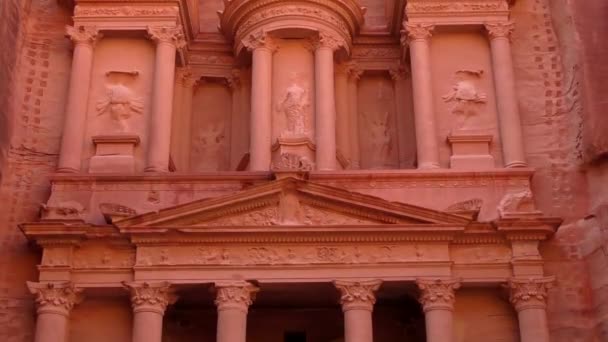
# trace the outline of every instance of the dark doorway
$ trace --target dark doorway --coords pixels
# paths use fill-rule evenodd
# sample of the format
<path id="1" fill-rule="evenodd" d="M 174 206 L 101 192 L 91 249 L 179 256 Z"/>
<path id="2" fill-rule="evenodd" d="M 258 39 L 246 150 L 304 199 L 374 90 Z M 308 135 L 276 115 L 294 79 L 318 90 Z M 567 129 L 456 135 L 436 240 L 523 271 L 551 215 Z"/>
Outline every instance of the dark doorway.
<path id="1" fill-rule="evenodd" d="M 285 332 L 283 341 L 286 342 L 306 342 L 306 332 L 296 331 L 291 331 L 289 332 Z"/>

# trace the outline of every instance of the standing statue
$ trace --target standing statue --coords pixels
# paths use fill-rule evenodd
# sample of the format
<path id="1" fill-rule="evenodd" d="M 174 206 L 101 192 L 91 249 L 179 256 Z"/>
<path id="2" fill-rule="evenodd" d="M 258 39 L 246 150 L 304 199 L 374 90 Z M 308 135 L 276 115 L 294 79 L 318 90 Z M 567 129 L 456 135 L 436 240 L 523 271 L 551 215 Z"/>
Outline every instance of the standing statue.
<path id="1" fill-rule="evenodd" d="M 198 161 L 197 169 L 202 170 L 217 171 L 221 168 L 223 160 L 223 145 L 225 137 L 224 129 L 218 125 L 211 125 L 200 130 L 196 137 L 195 150 L 199 156 Z"/>
<path id="2" fill-rule="evenodd" d="M 281 136 L 294 137 L 298 137 L 307 136 L 309 132 L 307 128 L 306 115 L 308 107 L 310 104 L 308 98 L 308 94 L 306 90 L 294 83 L 294 84 L 287 88 L 286 94 L 283 100 L 279 105 L 277 109 L 285 114 L 287 125 L 287 130 Z"/>
<path id="3" fill-rule="evenodd" d="M 386 162 L 390 159 L 390 153 L 392 149 L 392 138 L 390 133 L 389 120 L 389 112 L 387 111 L 380 117 L 377 115 L 366 114 L 367 121 L 370 133 L 371 149 L 371 156 L 372 167 L 378 168 L 383 167 Z"/>

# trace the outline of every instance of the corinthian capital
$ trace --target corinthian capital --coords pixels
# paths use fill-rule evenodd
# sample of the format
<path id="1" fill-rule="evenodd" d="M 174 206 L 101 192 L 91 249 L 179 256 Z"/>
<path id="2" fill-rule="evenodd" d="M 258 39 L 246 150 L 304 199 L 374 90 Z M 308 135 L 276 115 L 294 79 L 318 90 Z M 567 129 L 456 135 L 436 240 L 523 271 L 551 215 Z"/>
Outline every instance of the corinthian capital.
<path id="1" fill-rule="evenodd" d="M 75 44 L 85 44 L 94 45 L 97 41 L 103 37 L 103 36 L 95 26 L 76 26 L 78 27 L 70 26 L 66 26 L 66 37 L 71 39 Z"/>
<path id="2" fill-rule="evenodd" d="M 249 50 L 252 51 L 259 48 L 265 48 L 275 52 L 278 48 L 273 38 L 267 33 L 263 31 L 257 31 L 259 32 L 252 33 L 242 41 L 243 45 Z"/>
<path id="3" fill-rule="evenodd" d="M 411 24 L 407 22 L 403 24 L 403 30 L 401 31 L 402 37 L 407 41 L 422 40 L 426 40 L 430 39 L 435 26 L 432 24 L 424 24 L 420 23 L 416 24 Z M 402 43 L 406 43 L 403 40 L 402 38 Z"/>
<path id="4" fill-rule="evenodd" d="M 253 302 L 255 295 L 260 289 L 248 282 L 242 281 L 237 282 L 219 283 L 214 284 L 217 292 L 215 302 L 218 310 L 235 309 L 247 312 L 249 307 Z"/>
<path id="5" fill-rule="evenodd" d="M 518 312 L 520 311 L 532 308 L 545 308 L 548 295 L 548 291 L 552 286 L 555 281 L 555 277 L 544 277 L 540 278 L 533 278 L 529 279 L 521 278 L 514 278 L 510 279 L 508 285 L 510 292 L 510 301 Z"/>
<path id="6" fill-rule="evenodd" d="M 373 280 L 371 281 L 354 282 L 340 281 L 335 281 L 334 284 L 341 294 L 340 301 L 343 311 L 355 309 L 372 311 L 376 300 L 375 293 L 380 287 L 382 282 L 379 280 Z"/>
<path id="7" fill-rule="evenodd" d="M 75 304 L 78 304 L 82 299 L 82 289 L 75 288 L 72 283 L 68 282 L 62 283 L 45 283 L 27 282 L 27 286 L 30 292 L 34 295 L 38 313 L 50 312 L 55 313 L 62 314 L 67 316 Z"/>
<path id="8" fill-rule="evenodd" d="M 139 283 L 123 283 L 125 288 L 130 291 L 132 308 L 134 312 L 143 311 L 151 311 L 163 314 L 167 306 L 174 303 L 177 299 L 177 296 L 171 291 L 170 284 L 171 283 L 165 282 L 154 283 L 143 282 Z"/>
<path id="9" fill-rule="evenodd" d="M 338 50 L 341 46 L 342 47 L 346 46 L 346 42 L 342 38 L 337 36 L 337 35 L 325 32 L 319 32 L 318 37 L 315 37 L 312 42 L 315 50 L 321 48 L 329 48 L 334 51 Z"/>
<path id="10" fill-rule="evenodd" d="M 421 292 L 419 300 L 422 305 L 425 312 L 432 310 L 454 310 L 455 294 L 455 290 L 460 287 L 460 281 L 456 279 L 418 279 L 416 282 Z"/>
<path id="11" fill-rule="evenodd" d="M 167 43 L 176 46 L 176 48 L 180 49 L 186 46 L 186 41 L 183 32 L 182 25 L 176 26 L 151 26 L 147 28 L 149 38 L 158 44 L 163 43 Z"/>
<path id="12" fill-rule="evenodd" d="M 485 25 L 486 30 L 490 39 L 505 38 L 509 38 L 514 30 L 515 25 L 513 21 L 509 21 L 509 22 L 487 23 Z"/>

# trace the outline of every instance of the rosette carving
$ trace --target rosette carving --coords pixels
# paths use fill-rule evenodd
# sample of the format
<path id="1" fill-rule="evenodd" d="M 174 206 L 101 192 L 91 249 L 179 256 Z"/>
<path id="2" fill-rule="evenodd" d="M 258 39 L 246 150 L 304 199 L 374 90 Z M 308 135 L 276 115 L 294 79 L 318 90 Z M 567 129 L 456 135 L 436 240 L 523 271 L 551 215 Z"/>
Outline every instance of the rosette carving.
<path id="1" fill-rule="evenodd" d="M 172 291 L 168 282 L 152 283 L 145 282 L 141 283 L 123 283 L 126 289 L 130 290 L 132 307 L 134 312 L 143 311 L 152 311 L 163 314 L 167 306 L 174 303 L 177 299 L 177 297 Z"/>
<path id="2" fill-rule="evenodd" d="M 420 24 L 422 23 L 415 24 L 411 24 L 406 22 L 403 26 L 403 30 L 401 31 L 402 37 L 402 43 L 405 43 L 406 41 L 423 40 L 427 40 L 431 38 L 435 26 L 432 24 Z"/>
<path id="3" fill-rule="evenodd" d="M 508 22 L 486 23 L 485 26 L 487 32 L 490 39 L 505 38 L 509 38 L 514 30 L 515 25 L 513 21 Z"/>
<path id="4" fill-rule="evenodd" d="M 171 44 L 175 46 L 179 49 L 183 49 L 186 45 L 186 41 L 184 37 L 182 26 L 178 25 L 179 26 L 152 26 L 147 28 L 149 38 L 158 44 L 163 43 Z"/>
<path id="5" fill-rule="evenodd" d="M 509 280 L 508 286 L 510 290 L 510 301 L 518 312 L 519 311 L 534 308 L 540 308 L 545 309 L 548 295 L 548 291 L 553 285 L 555 281 L 555 277 L 543 277 L 541 278 L 533 278 L 529 279 L 519 278 L 513 278 Z"/>
<path id="6" fill-rule="evenodd" d="M 27 286 L 30 292 L 34 295 L 38 313 L 50 312 L 62 314 L 67 316 L 75 304 L 81 303 L 83 289 L 75 288 L 71 282 L 59 283 L 45 283 L 27 282 Z"/>
<path id="7" fill-rule="evenodd" d="M 248 282 L 232 282 L 230 283 L 216 283 L 215 288 L 217 292 L 216 295 L 215 303 L 219 311 L 229 309 L 234 309 L 241 310 L 246 312 L 255 299 L 255 295 L 260 289 Z"/>
<path id="8" fill-rule="evenodd" d="M 75 27 L 71 26 L 66 26 L 66 37 L 70 38 L 75 44 L 85 44 L 94 45 L 97 41 L 103 37 L 103 36 L 95 26 L 79 26 Z"/>
<path id="9" fill-rule="evenodd" d="M 378 280 L 373 280 L 369 281 L 354 282 L 336 281 L 333 283 L 340 292 L 340 303 L 342 306 L 343 311 L 355 309 L 372 311 L 376 300 L 375 292 L 380 288 L 382 281 Z"/>
<path id="10" fill-rule="evenodd" d="M 456 279 L 418 279 L 416 282 L 421 292 L 419 300 L 422 305 L 425 312 L 432 310 L 454 310 L 455 294 L 455 290 L 460 287 L 460 281 Z"/>

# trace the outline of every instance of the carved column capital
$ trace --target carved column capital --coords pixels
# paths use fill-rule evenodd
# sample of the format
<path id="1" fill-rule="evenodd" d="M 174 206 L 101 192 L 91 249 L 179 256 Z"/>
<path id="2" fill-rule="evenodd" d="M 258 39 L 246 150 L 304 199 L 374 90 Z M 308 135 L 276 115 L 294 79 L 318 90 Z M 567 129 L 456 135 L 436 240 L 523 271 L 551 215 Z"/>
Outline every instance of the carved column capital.
<path id="1" fill-rule="evenodd" d="M 433 310 L 449 310 L 453 312 L 455 300 L 455 290 L 460 287 L 460 281 L 456 279 L 418 279 L 416 282 L 421 292 L 419 300 L 422 305 L 425 312 Z"/>
<path id="2" fill-rule="evenodd" d="M 377 280 L 372 280 L 370 281 L 353 282 L 347 281 L 334 281 L 334 285 L 340 292 L 340 302 L 343 311 L 353 310 L 353 309 L 373 311 L 373 307 L 376 301 L 375 293 L 380 287 L 383 281 Z"/>
<path id="3" fill-rule="evenodd" d="M 432 35 L 435 25 L 431 24 L 421 24 L 423 23 L 412 24 L 405 22 L 403 26 L 403 30 L 401 31 L 402 37 L 402 44 L 404 44 L 408 41 L 422 40 L 425 41 L 431 39 Z"/>
<path id="4" fill-rule="evenodd" d="M 237 281 L 235 282 L 223 282 L 215 284 L 216 296 L 215 303 L 217 307 L 218 311 L 234 309 L 246 312 L 255 299 L 255 295 L 259 290 L 259 288 L 248 282 L 244 281 Z"/>
<path id="5" fill-rule="evenodd" d="M 392 68 L 388 71 L 393 81 L 397 81 L 404 80 L 408 78 L 410 73 L 408 69 L 402 66 L 398 67 Z"/>
<path id="6" fill-rule="evenodd" d="M 362 75 L 364 71 L 357 63 L 353 62 L 348 62 L 347 65 L 348 71 L 348 75 L 350 80 L 355 82 L 359 80 Z"/>
<path id="7" fill-rule="evenodd" d="M 186 45 L 186 41 L 183 32 L 182 25 L 176 26 L 149 26 L 147 29 L 148 37 L 152 40 L 157 44 L 170 44 L 174 46 L 178 49 L 183 49 Z"/>
<path id="8" fill-rule="evenodd" d="M 175 78 L 177 82 L 178 83 L 183 85 L 186 87 L 191 88 L 198 84 L 199 79 L 197 78 L 189 67 L 178 67 L 180 68 L 176 68 L 176 73 Z"/>
<path id="9" fill-rule="evenodd" d="M 263 31 L 257 31 L 259 32 L 252 33 L 242 41 L 243 45 L 250 51 L 258 49 L 267 49 L 274 53 L 277 51 L 278 47 L 272 36 L 267 33 Z"/>
<path id="10" fill-rule="evenodd" d="M 511 35 L 514 30 L 515 25 L 513 21 L 508 22 L 488 23 L 484 24 L 487 32 L 490 39 L 496 39 L 503 38 L 510 39 Z"/>
<path id="11" fill-rule="evenodd" d="M 98 28 L 94 26 L 78 26 L 76 27 L 67 25 L 66 28 L 66 37 L 71 39 L 73 43 L 77 45 L 82 44 L 86 45 L 93 46 L 103 37 L 103 34 L 99 32 Z"/>
<path id="12" fill-rule="evenodd" d="M 231 72 L 230 76 L 227 77 L 227 83 L 229 87 L 232 91 L 234 91 L 241 88 L 242 82 L 241 77 L 241 73 L 239 69 L 233 69 Z"/>
<path id="13" fill-rule="evenodd" d="M 27 282 L 27 286 L 29 290 L 35 297 L 35 302 L 37 306 L 37 310 L 38 314 L 45 313 L 53 313 L 68 316 L 74 305 L 80 303 L 82 300 L 82 293 L 83 289 L 77 288 L 70 282 L 60 283 L 47 283 Z"/>
<path id="14" fill-rule="evenodd" d="M 312 43 L 315 50 L 322 48 L 328 48 L 334 51 L 338 50 L 341 47 L 345 47 L 346 43 L 343 39 L 339 37 L 334 34 L 323 32 L 319 32 L 317 37 L 313 38 Z"/>
<path id="15" fill-rule="evenodd" d="M 169 304 L 173 304 L 177 300 L 177 296 L 172 291 L 168 282 L 151 283 L 145 282 L 138 282 L 136 283 L 123 283 L 125 288 L 130 291 L 132 308 L 134 313 L 145 311 L 155 312 L 162 315 Z"/>
<path id="16" fill-rule="evenodd" d="M 524 278 L 511 278 L 508 283 L 508 287 L 510 291 L 510 301 L 517 312 L 528 309 L 537 308 L 545 309 L 548 295 L 548 291 L 553 285 L 555 281 L 555 277 L 542 277 L 540 278 L 532 278 L 528 279 Z"/>

